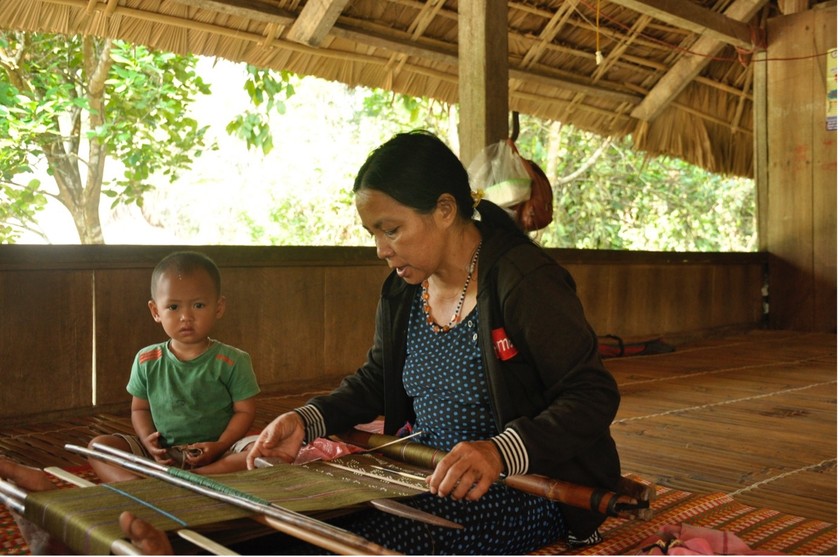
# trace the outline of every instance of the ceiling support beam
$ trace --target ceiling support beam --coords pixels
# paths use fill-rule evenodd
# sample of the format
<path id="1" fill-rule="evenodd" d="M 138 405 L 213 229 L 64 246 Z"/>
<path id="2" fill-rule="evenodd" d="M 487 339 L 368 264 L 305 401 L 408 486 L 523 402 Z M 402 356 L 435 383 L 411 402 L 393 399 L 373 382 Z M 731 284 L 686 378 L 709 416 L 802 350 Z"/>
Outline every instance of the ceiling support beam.
<path id="1" fill-rule="evenodd" d="M 330 29 L 329 34 L 355 41 L 372 47 L 388 49 L 401 56 L 409 55 L 433 61 L 446 63 L 456 67 L 458 63 L 458 54 L 439 49 L 429 44 L 388 36 L 370 28 L 358 29 L 339 22 Z M 278 37 L 276 30 L 293 25 L 298 18 L 293 12 L 250 0 L 173 0 L 179 3 L 264 22 L 274 26 L 263 39 L 261 43 L 268 47 Z M 634 106 L 639 104 L 642 99 L 638 94 L 615 87 L 611 87 L 603 81 L 597 86 L 569 76 L 558 75 L 533 67 L 527 70 L 521 69 L 523 61 L 510 59 L 509 77 L 514 80 L 535 81 L 574 92 L 627 102 Z M 128 14 L 139 14 L 137 10 L 129 10 Z M 179 22 L 174 21 L 169 23 L 177 26 Z M 124 11 L 129 8 L 119 8 Z"/>
<path id="2" fill-rule="evenodd" d="M 642 102 L 631 112 L 631 116 L 643 121 L 648 122 L 656 118 L 685 88 L 710 62 L 713 56 L 717 54 L 724 46 L 722 42 L 709 36 L 703 35 L 689 48 L 690 52 L 682 57 L 659 81 Z M 741 21 L 748 21 L 766 4 L 768 0 L 736 0 L 725 12 L 725 16 Z"/>
<path id="3" fill-rule="evenodd" d="M 256 2 L 252 0 L 174 0 L 178 3 L 189 5 L 197 8 L 269 23 L 276 23 L 284 26 L 293 23 L 297 17 L 294 13 L 264 2 Z"/>
<path id="4" fill-rule="evenodd" d="M 315 47 L 320 46 L 336 22 L 349 0 L 308 0 L 286 36 L 286 39 Z"/>
<path id="5" fill-rule="evenodd" d="M 744 49 L 752 49 L 755 45 L 754 30 L 744 21 L 702 7 L 686 0 L 609 0 L 613 3 L 652 17 L 665 23 Z"/>
<path id="6" fill-rule="evenodd" d="M 458 51 L 459 115 L 459 157 L 466 167 L 486 146 L 508 137 L 508 83 L 507 0 L 461 0 L 458 5 L 459 24 L 458 29 Z"/>
<path id="7" fill-rule="evenodd" d="M 617 90 L 616 85 L 611 88 L 603 83 L 595 86 L 569 76 L 560 75 L 543 68 L 533 68 L 529 70 L 521 70 L 516 67 L 520 61 L 509 57 L 509 77 L 514 80 L 519 79 L 525 81 L 540 82 L 546 85 L 598 97 L 630 103 L 635 106 L 641 102 L 642 97 L 635 92 Z M 346 27 L 340 21 L 330 33 L 336 36 L 354 40 L 372 47 L 387 49 L 398 53 L 436 62 L 445 63 L 454 67 L 458 66 L 458 55 L 453 53 L 401 39 L 392 38 L 379 34 L 372 30 L 362 31 Z"/>

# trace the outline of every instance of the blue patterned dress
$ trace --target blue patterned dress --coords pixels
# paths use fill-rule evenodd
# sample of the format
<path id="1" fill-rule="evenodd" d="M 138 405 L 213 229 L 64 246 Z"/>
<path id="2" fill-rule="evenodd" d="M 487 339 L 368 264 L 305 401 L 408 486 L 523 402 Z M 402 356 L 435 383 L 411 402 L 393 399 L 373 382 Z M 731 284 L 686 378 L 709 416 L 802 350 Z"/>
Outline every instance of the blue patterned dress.
<path id="1" fill-rule="evenodd" d="M 497 483 L 478 501 L 456 501 L 426 493 L 402 502 L 459 523 L 465 527 L 459 530 L 433 526 L 374 511 L 355 515 L 340 526 L 393 550 L 409 554 L 523 554 L 561 539 L 566 534 L 559 505 L 542 498 L 525 494 Z M 477 307 L 460 323 L 445 333 L 435 333 L 426 321 L 419 292 L 412 307 L 408 329 L 407 352 L 403 378 L 405 389 L 413 399 L 417 420 L 414 428 L 425 433 L 417 438 L 424 444 L 448 451 L 460 441 L 486 439 L 498 433 L 493 418 L 477 335 L 479 314 Z"/>

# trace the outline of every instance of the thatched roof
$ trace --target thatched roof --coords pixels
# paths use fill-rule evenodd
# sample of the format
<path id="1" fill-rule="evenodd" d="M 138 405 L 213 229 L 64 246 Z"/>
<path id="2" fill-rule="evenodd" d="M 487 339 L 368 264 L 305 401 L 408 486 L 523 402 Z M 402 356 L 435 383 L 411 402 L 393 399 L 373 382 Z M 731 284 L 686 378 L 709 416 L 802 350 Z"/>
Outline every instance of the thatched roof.
<path id="1" fill-rule="evenodd" d="M 516 0 L 508 1 L 510 110 L 560 121 L 603 135 L 620 136 L 632 133 L 639 150 L 679 157 L 713 171 L 746 176 L 753 176 L 752 52 L 760 49 L 762 20 L 779 13 L 776 0 Z M 458 0 L 1 0 L 0 28 L 108 36 L 175 52 L 208 55 L 344 82 L 458 103 Z M 599 48 L 604 59 L 597 65 L 595 53 Z"/>

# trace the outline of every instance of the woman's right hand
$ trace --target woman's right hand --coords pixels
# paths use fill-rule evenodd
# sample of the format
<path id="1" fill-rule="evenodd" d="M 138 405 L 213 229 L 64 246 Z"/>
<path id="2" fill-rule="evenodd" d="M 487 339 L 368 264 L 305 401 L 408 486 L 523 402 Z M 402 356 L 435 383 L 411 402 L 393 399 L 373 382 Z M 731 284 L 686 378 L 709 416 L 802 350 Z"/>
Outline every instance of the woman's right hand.
<path id="1" fill-rule="evenodd" d="M 255 469 L 255 459 L 261 457 L 274 457 L 279 458 L 289 463 L 293 462 L 301 448 L 305 437 L 305 425 L 300 415 L 294 411 L 290 411 L 281 415 L 273 420 L 260 434 L 257 440 L 253 445 L 246 458 L 248 469 Z"/>

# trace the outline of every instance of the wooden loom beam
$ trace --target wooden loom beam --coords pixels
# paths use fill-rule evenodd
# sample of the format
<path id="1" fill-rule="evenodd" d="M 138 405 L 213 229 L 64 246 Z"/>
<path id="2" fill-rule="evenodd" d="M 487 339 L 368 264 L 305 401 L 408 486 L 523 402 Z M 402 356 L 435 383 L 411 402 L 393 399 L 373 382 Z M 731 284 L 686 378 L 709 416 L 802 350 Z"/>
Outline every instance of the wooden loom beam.
<path id="1" fill-rule="evenodd" d="M 653 517 L 650 503 L 655 497 L 655 488 L 627 478 L 622 478 L 619 485 L 620 493 L 593 487 L 580 485 L 534 474 L 507 476 L 502 481 L 508 487 L 576 507 L 615 517 L 648 520 Z M 355 429 L 336 437 L 343 441 L 367 449 L 379 446 L 383 454 L 413 464 L 431 469 L 447 454 L 447 452 L 416 444 L 385 445 L 399 438 L 387 435 L 374 434 Z M 412 453 L 406 449 L 419 446 L 425 450 Z"/>

